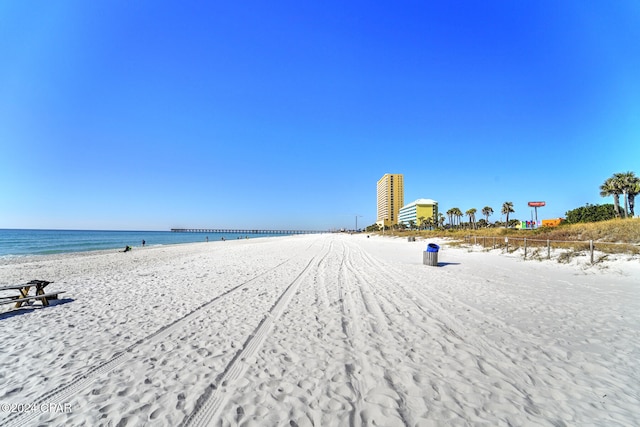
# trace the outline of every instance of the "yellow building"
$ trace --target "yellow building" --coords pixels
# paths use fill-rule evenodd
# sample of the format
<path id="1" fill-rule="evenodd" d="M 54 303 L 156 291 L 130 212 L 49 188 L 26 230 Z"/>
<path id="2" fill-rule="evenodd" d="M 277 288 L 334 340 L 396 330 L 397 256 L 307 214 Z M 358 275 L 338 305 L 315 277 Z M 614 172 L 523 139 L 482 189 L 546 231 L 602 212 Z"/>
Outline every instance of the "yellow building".
<path id="1" fill-rule="evenodd" d="M 421 218 L 425 221 L 431 217 L 432 223 L 436 222 L 438 218 L 438 205 L 437 201 L 430 199 L 419 199 L 401 208 L 399 212 L 399 222 L 409 226 L 412 224 L 418 227 L 422 226 Z"/>
<path id="2" fill-rule="evenodd" d="M 398 217 L 400 208 L 404 205 L 404 187 L 402 174 L 385 174 L 377 183 L 377 218 L 376 223 L 380 226 L 391 226 L 398 223 Z"/>

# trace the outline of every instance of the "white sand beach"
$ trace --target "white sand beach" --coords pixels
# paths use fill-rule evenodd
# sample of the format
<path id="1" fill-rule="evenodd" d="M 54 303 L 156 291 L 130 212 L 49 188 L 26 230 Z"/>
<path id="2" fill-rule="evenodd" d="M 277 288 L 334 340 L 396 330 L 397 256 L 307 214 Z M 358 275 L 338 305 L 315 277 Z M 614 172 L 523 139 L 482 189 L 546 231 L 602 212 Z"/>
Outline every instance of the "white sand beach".
<path id="1" fill-rule="evenodd" d="M 640 261 L 619 259 L 592 266 L 544 261 L 524 261 L 516 256 L 454 247 L 440 240 L 439 267 L 423 266 L 422 258 L 427 242 L 365 235 L 323 234 L 138 248 L 129 253 L 113 251 L 0 260 L 0 285 L 24 283 L 34 279 L 54 281 L 46 290 L 66 290 L 49 308 L 36 304 L 20 310 L 8 304 L 0 306 L 0 425 L 133 426 L 535 426 L 640 426 Z"/>

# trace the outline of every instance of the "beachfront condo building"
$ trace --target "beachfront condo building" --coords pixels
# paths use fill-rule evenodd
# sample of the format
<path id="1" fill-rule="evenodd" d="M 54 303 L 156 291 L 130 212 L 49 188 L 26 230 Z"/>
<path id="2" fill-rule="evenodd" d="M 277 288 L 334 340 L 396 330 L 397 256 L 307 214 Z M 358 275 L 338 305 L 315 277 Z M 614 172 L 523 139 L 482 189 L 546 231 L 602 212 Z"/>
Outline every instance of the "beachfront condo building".
<path id="1" fill-rule="evenodd" d="M 377 183 L 377 218 L 376 223 L 380 226 L 391 226 L 398 223 L 398 216 L 400 208 L 404 205 L 404 187 L 402 174 L 385 174 Z"/>
<path id="2" fill-rule="evenodd" d="M 400 209 L 398 218 L 399 222 L 409 227 L 412 225 L 420 228 L 424 220 L 426 222 L 430 217 L 434 224 L 438 218 L 438 205 L 437 201 L 430 199 L 418 199 L 404 206 Z"/>

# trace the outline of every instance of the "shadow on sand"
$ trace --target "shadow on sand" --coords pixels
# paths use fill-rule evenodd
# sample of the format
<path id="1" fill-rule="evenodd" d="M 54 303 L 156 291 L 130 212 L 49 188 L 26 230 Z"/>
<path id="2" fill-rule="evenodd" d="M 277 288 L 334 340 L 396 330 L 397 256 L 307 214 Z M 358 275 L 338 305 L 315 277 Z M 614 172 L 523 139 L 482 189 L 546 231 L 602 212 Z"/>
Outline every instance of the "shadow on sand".
<path id="1" fill-rule="evenodd" d="M 0 320 L 11 318 L 17 316 L 28 314 L 33 312 L 33 311 L 45 309 L 64 304 L 70 303 L 75 300 L 69 298 L 64 298 L 56 300 L 49 300 L 49 306 L 36 305 L 32 305 L 24 307 L 17 308 L 10 311 L 4 313 L 0 313 Z"/>

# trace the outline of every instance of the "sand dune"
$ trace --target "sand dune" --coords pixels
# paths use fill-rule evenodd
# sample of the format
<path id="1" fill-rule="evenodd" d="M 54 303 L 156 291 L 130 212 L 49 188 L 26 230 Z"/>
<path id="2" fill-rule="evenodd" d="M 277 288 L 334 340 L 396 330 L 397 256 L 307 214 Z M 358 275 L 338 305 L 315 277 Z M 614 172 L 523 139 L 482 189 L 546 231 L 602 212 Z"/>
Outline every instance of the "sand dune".
<path id="1" fill-rule="evenodd" d="M 204 243 L 137 249 L 131 253 L 103 252 L 0 261 L 0 284 L 21 283 L 35 278 L 55 281 L 49 288 L 66 290 L 65 298 L 46 308 L 0 306 L 0 325 L 3 337 L 0 346 L 0 425 L 17 426 L 45 424 L 60 425 L 370 426 L 527 425 L 572 426 L 579 425 L 640 426 L 640 262 L 620 260 L 593 267 L 549 261 L 523 261 L 514 255 L 452 247 L 440 240 L 439 268 L 421 264 L 426 242 L 387 238 L 330 234 Z"/>

